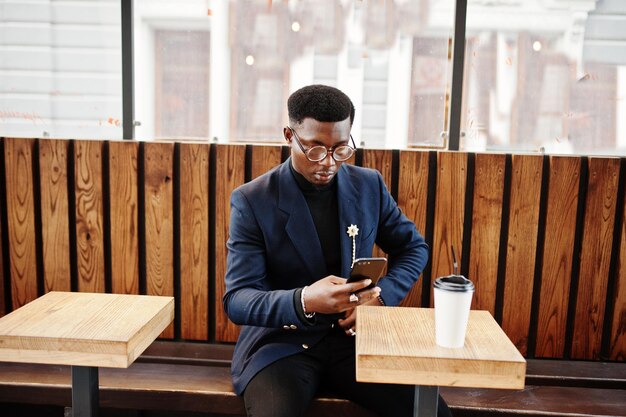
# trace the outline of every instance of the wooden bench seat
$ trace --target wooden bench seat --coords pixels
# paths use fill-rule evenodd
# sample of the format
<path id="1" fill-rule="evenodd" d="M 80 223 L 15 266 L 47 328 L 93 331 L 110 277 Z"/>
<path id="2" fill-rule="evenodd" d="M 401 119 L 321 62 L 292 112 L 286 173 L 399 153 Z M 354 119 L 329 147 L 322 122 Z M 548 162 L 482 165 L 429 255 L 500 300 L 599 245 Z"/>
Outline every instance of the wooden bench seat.
<path id="1" fill-rule="evenodd" d="M 242 399 L 233 393 L 230 376 L 230 359 L 232 355 L 232 345 L 205 344 L 157 341 L 128 369 L 100 369 L 100 401 L 102 407 L 109 408 L 143 410 L 165 410 L 230 415 L 245 415 Z M 442 388 L 441 393 L 454 411 L 455 417 L 489 416 L 626 416 L 626 364 L 616 363 L 566 361 L 528 360 L 527 387 L 519 391 L 461 388 Z M 71 402 L 70 368 L 64 366 L 5 363 L 0 366 L 0 402 L 68 406 Z M 371 413 L 346 400 L 323 396 L 315 400 L 309 415 L 371 417 Z"/>
<path id="2" fill-rule="evenodd" d="M 441 394 L 453 409 L 456 417 L 468 417 L 559 416 L 579 417 L 590 416 L 626 416 L 626 364 L 601 362 L 529 359 L 527 363 L 526 386 L 524 390 L 506 390 L 441 387 Z"/>
<path id="3" fill-rule="evenodd" d="M 138 362 L 127 369 L 104 368 L 100 370 L 100 406 L 106 408 L 197 412 L 217 414 L 245 416 L 244 401 L 233 392 L 229 367 L 217 366 L 150 363 Z M 0 402 L 70 406 L 71 402 L 71 375 L 69 366 L 7 363 L 0 366 Z M 322 397 L 315 400 L 308 415 L 312 416 L 327 415 L 337 416 L 376 417 L 361 407 L 346 400 L 327 397 Z"/>
<path id="4" fill-rule="evenodd" d="M 618 363 L 587 361 L 572 361 L 537 359 L 528 359 L 527 364 L 526 385 L 535 385 L 566 386 L 598 388 L 608 388 L 626 390 L 626 363 Z M 621 400 L 626 401 L 626 397 Z"/>
<path id="5" fill-rule="evenodd" d="M 527 385 L 525 389 L 520 391 L 498 390 L 463 388 L 441 388 L 441 394 L 454 410 L 455 417 L 471 417 L 475 416 L 486 417 L 533 416 L 594 417 L 598 416 L 609 417 L 619 417 L 626 416 L 626 390 L 554 386 L 535 386 Z"/>

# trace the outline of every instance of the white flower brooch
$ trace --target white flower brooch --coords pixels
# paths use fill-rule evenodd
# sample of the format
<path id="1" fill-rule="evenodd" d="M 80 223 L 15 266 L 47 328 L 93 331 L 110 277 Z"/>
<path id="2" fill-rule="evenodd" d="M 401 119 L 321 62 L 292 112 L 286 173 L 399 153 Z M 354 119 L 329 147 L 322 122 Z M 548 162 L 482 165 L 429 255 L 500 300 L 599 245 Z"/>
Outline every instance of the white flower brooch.
<path id="1" fill-rule="evenodd" d="M 356 224 L 351 224 L 347 229 L 346 233 L 347 232 L 348 236 L 352 238 L 352 266 L 354 265 L 355 259 L 356 248 L 355 239 L 358 234 L 359 230 Z"/>

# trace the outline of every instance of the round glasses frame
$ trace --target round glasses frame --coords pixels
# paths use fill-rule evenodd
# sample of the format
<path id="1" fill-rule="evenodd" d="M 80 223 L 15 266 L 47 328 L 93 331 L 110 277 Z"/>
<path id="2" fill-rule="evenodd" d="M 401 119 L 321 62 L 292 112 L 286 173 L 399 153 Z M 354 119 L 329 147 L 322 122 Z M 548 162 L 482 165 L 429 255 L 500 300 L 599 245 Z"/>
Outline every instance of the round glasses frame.
<path id="1" fill-rule="evenodd" d="M 330 154 L 333 159 L 338 162 L 343 162 L 351 158 L 354 154 L 356 150 L 356 146 L 352 136 L 350 133 L 350 138 L 353 146 L 347 145 L 340 145 L 336 147 L 328 148 L 322 145 L 316 145 L 309 148 L 308 149 L 303 146 L 298 136 L 293 128 L 286 126 L 292 133 L 296 140 L 296 142 L 306 157 L 311 162 L 321 162 Z M 318 157 L 314 156 L 319 153 Z"/>

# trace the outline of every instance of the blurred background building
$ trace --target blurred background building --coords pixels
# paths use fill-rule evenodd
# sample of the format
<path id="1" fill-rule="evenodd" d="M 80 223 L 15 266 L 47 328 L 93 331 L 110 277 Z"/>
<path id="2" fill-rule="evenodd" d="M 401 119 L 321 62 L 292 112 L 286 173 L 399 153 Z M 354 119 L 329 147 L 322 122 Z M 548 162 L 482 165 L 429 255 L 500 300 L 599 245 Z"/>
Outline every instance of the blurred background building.
<path id="1" fill-rule="evenodd" d="M 282 127 L 288 124 L 285 101 L 296 88 L 313 83 L 329 84 L 344 90 L 358 108 L 352 135 L 365 146 L 383 148 L 429 147 L 445 148 L 452 65 L 451 60 L 455 0 L 134 0 L 134 48 L 136 137 L 141 140 L 166 139 L 230 142 L 282 142 Z M 626 0 L 468 0 L 466 54 L 463 89 L 461 149 L 475 151 L 533 152 L 626 155 Z M 121 0 L 4 0 L 0 2 L 0 136 L 116 139 L 122 137 Z"/>

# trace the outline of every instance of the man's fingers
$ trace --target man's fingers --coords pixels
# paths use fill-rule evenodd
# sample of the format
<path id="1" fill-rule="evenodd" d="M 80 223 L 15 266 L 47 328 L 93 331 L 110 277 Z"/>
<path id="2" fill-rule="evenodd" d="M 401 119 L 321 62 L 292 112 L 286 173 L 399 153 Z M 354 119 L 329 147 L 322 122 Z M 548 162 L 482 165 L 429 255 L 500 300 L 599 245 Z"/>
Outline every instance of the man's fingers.
<path id="1" fill-rule="evenodd" d="M 333 276 L 331 276 L 330 275 L 329 280 L 332 284 L 338 285 L 345 284 L 347 280 L 344 278 Z"/>
<path id="2" fill-rule="evenodd" d="M 338 322 L 339 325 L 342 329 L 347 330 L 348 328 L 355 327 L 356 318 L 355 314 L 352 313 L 348 315 L 343 319 L 339 319 Z"/>
<path id="3" fill-rule="evenodd" d="M 377 297 L 380 295 L 381 291 L 380 287 L 373 287 L 373 288 L 356 292 L 351 292 L 350 295 L 353 294 L 358 297 L 358 302 L 361 303 Z"/>
<path id="4" fill-rule="evenodd" d="M 349 292 L 353 293 L 359 291 L 368 286 L 372 283 L 372 279 L 366 279 L 364 280 L 358 281 L 348 284 L 350 289 L 349 288 Z"/>
<path id="5" fill-rule="evenodd" d="M 359 294 L 363 302 L 366 301 L 373 299 L 379 296 L 381 292 L 381 291 L 380 287 L 375 287 L 370 290 L 363 291 Z"/>

